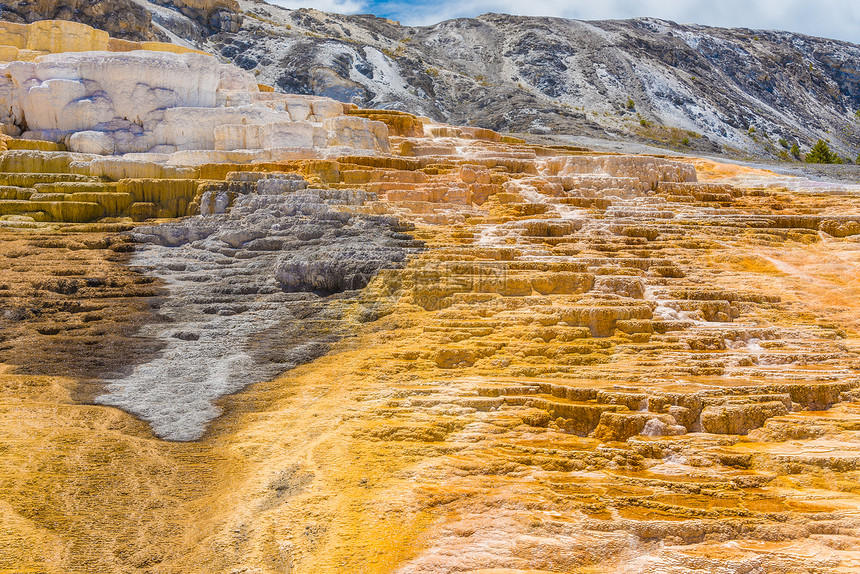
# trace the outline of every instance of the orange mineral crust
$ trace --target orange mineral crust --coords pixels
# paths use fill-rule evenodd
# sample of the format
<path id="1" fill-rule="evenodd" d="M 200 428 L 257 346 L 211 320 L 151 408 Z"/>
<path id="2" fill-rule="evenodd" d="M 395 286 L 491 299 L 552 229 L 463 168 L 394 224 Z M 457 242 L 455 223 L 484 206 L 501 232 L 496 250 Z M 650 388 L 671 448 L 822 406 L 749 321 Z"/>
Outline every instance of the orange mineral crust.
<path id="1" fill-rule="evenodd" d="M 110 156 L 63 151 L 64 143 L 7 136 L 0 168 L 0 572 L 553 574 L 850 573 L 860 566 L 860 190 L 710 160 L 605 154 L 578 148 L 533 145 L 487 130 L 440 125 L 414 115 L 345 108 L 302 122 L 327 126 L 326 144 L 290 152 L 266 149 L 180 151 Z"/>

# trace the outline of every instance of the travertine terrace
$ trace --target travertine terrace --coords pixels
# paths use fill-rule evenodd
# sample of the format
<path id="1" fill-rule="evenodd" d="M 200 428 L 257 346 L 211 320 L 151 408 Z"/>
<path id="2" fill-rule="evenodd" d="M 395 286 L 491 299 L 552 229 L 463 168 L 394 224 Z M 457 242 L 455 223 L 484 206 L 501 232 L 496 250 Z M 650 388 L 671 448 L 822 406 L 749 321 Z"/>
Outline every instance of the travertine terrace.
<path id="1" fill-rule="evenodd" d="M 119 45 L 77 24 L 2 25 L 0 80 L 4 136 L 0 174 L 0 572 L 591 573 L 849 573 L 860 568 L 860 187 L 829 185 L 700 159 L 598 154 L 577 148 L 532 145 L 488 130 L 437 124 L 409 114 L 356 108 L 326 99 L 279 94 L 203 54 L 159 52 L 160 45 Z"/>

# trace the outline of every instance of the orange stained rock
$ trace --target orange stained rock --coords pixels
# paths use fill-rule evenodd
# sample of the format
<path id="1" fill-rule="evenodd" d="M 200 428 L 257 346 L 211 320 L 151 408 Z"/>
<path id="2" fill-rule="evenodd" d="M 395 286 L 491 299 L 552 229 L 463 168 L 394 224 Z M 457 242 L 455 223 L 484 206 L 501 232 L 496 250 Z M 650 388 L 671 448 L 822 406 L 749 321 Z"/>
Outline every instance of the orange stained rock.
<path id="1" fill-rule="evenodd" d="M 117 51 L 146 50 L 182 53 L 192 52 L 206 54 L 202 51 L 174 44 L 159 42 L 140 42 L 111 38 L 108 33 L 78 22 L 61 20 L 41 20 L 26 24 L 21 24 L 4 21 L 0 22 L 0 61 L 32 60 L 41 54 L 88 51 Z"/>
<path id="2" fill-rule="evenodd" d="M 736 164 L 724 163 L 698 158 L 687 160 L 683 158 L 676 158 L 680 161 L 688 161 L 696 167 L 697 172 L 702 179 L 706 181 L 723 179 L 747 175 L 753 175 L 766 177 L 775 175 L 772 171 Z"/>
<path id="3" fill-rule="evenodd" d="M 192 169 L 185 180 L 160 173 L 115 184 L 151 204 L 186 198 L 194 187 L 251 189 L 255 172 L 303 173 L 318 187 L 376 193 L 359 210 L 413 221 L 425 248 L 402 269 L 382 271 L 357 298 L 332 302 L 346 317 L 344 338 L 323 357 L 218 401 L 225 412 L 196 443 L 171 443 L 155 439 L 145 425 L 121 411 L 88 404 L 113 353 L 64 371 L 52 351 L 78 349 L 103 336 L 124 349 L 120 359 L 141 364 L 159 350 L 133 334 L 135 324 L 158 320 L 145 303 L 163 295 L 158 280 L 129 265 L 116 232 L 134 225 L 126 220 L 73 226 L 22 215 L 4 218 L 0 247 L 0 357 L 9 365 L 0 375 L 0 521 L 0 568 L 56 572 L 496 572 L 654 572 L 751 571 L 846 572 L 856 565 L 856 484 L 860 474 L 860 348 L 857 344 L 858 235 L 833 236 L 831 222 L 844 226 L 860 216 L 857 196 L 742 187 L 729 169 L 697 162 L 697 171 L 651 158 L 596 155 L 477 139 L 457 139 L 453 129 L 438 138 L 405 139 L 414 156 L 350 157 L 253 165 L 207 164 Z M 65 183 L 109 186 L 56 151 L 4 158 L 6 193 L 57 193 Z M 63 178 L 25 172 L 45 166 L 66 172 Z M 111 277 L 111 293 L 84 280 Z"/>
<path id="4" fill-rule="evenodd" d="M 390 110 L 362 109 L 349 109 L 346 114 L 367 118 L 371 120 L 380 121 L 387 125 L 391 135 L 405 137 L 423 137 L 424 133 L 424 126 L 421 120 L 417 117 L 408 113 Z"/>

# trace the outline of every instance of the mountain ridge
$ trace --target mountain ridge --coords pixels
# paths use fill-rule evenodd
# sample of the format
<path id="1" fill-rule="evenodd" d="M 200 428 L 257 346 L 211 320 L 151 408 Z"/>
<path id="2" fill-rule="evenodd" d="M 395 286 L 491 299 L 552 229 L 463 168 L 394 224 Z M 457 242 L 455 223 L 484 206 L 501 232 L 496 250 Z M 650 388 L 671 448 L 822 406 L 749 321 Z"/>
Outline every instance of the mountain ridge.
<path id="1" fill-rule="evenodd" d="M 792 159 L 789 151 L 795 143 L 804 153 L 822 138 L 848 161 L 860 152 L 860 73 L 860 45 L 790 32 L 735 28 L 729 29 L 650 18 L 587 21 L 489 13 L 473 18 L 447 20 L 431 26 L 404 26 L 392 20 L 371 15 L 339 15 L 308 9 L 289 10 L 257 0 L 239 0 L 234 18 L 219 17 L 229 24 L 203 27 L 201 18 L 187 17 L 175 7 L 183 2 L 168 2 L 163 6 L 137 0 L 135 5 L 152 7 L 153 19 L 175 41 L 185 41 L 254 73 L 260 81 L 283 91 L 327 96 L 367 107 L 408 111 L 455 124 L 469 124 L 505 132 L 576 135 L 647 142 L 681 151 L 716 153 L 745 157 Z M 199 2 L 198 10 L 214 10 Z M 218 2 L 222 15 L 227 3 Z"/>

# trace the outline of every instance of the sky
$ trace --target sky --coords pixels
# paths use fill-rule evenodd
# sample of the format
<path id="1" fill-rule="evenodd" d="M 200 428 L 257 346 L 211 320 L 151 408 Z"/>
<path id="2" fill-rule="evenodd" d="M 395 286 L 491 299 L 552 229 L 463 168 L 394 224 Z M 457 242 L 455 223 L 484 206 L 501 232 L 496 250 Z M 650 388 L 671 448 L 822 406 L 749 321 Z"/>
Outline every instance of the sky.
<path id="1" fill-rule="evenodd" d="M 471 2 L 454 0 L 266 0 L 288 8 L 310 7 L 325 11 L 347 14 L 370 13 L 398 20 L 405 25 L 428 25 L 452 18 L 471 17 L 490 12 L 538 16 L 552 16 L 576 19 L 622 19 L 644 16 L 657 17 L 681 23 L 693 23 L 723 27 L 738 27 L 785 30 L 860 43 L 860 0 L 513 0 L 475 0 Z"/>

